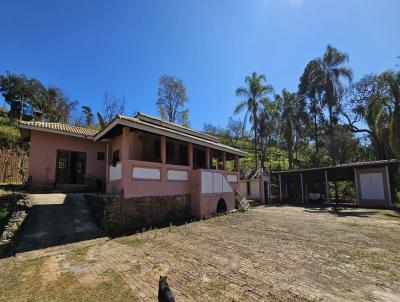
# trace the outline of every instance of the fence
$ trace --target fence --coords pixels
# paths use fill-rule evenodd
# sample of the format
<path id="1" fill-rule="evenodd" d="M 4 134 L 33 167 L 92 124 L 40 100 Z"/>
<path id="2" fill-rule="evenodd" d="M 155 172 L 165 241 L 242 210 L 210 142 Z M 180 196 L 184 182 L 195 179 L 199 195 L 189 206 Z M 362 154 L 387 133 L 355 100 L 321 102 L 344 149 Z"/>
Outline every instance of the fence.
<path id="1" fill-rule="evenodd" d="M 20 151 L 15 149 L 0 149 L 0 183 L 18 182 L 22 182 L 26 181 L 28 172 L 28 166 L 29 156 L 28 152 L 24 151 Z"/>

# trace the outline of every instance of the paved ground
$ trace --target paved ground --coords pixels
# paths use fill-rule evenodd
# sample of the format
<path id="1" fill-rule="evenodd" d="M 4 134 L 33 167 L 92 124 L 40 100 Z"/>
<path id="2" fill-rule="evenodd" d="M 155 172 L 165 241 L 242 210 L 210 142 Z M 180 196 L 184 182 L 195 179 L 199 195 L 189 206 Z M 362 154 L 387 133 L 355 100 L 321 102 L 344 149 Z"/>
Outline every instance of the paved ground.
<path id="1" fill-rule="evenodd" d="M 17 248 L 18 253 L 69 243 L 91 239 L 104 236 L 93 222 L 85 201 L 83 195 L 79 194 L 31 194 L 31 202 L 33 206 L 25 227 L 23 237 Z"/>
<path id="2" fill-rule="evenodd" d="M 246 214 L 241 213 L 218 217 L 181 226 L 149 231 L 140 234 L 109 240 L 97 239 L 18 254 L 16 258 L 0 259 L 0 301 L 25 301 L 31 299 L 37 301 L 98 301 L 99 297 L 103 301 L 113 300 L 118 301 L 156 301 L 158 277 L 166 274 L 178 301 L 400 301 L 400 217 L 397 212 L 359 209 L 334 210 L 326 208 L 283 207 L 259 207 Z"/>

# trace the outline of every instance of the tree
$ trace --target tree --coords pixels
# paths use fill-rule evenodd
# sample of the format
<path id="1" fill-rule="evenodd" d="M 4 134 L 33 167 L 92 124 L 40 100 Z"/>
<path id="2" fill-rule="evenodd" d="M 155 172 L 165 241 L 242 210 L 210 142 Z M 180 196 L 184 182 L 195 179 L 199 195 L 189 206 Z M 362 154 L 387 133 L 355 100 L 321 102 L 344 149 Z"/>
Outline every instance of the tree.
<path id="1" fill-rule="evenodd" d="M 11 73 L 7 71 L 4 75 L 0 75 L 0 91 L 6 102 L 10 104 L 14 101 L 19 101 L 21 109 L 19 119 L 21 120 L 23 116 L 23 111 L 22 109 L 25 102 L 32 105 L 34 109 L 42 111 L 46 104 L 42 101 L 46 99 L 46 89 L 44 85 L 39 81 L 33 78 L 29 78 L 24 75 L 19 75 Z"/>
<path id="2" fill-rule="evenodd" d="M 307 143 L 306 137 L 306 133 L 308 122 L 308 116 L 304 107 L 304 103 L 300 102 L 300 98 L 298 94 L 289 92 L 285 88 L 282 92 L 282 96 L 278 95 L 274 96 L 278 100 L 281 105 L 280 116 L 280 134 L 282 145 L 288 155 L 288 159 L 289 169 L 293 169 L 294 165 L 294 156 L 300 148 Z"/>
<path id="3" fill-rule="evenodd" d="M 264 98 L 269 94 L 273 93 L 273 86 L 265 84 L 266 80 L 266 76 L 262 74 L 259 75 L 254 71 L 251 76 L 246 76 L 245 81 L 248 87 L 241 87 L 237 88 L 236 92 L 236 96 L 243 98 L 239 103 L 234 109 L 234 113 L 237 114 L 241 112 L 246 111 L 244 119 L 244 126 L 246 126 L 248 117 L 252 125 L 254 136 L 254 147 L 255 167 L 258 167 L 257 151 L 258 137 L 257 139 L 258 119 L 258 115 L 259 109 L 262 104 Z"/>
<path id="4" fill-rule="evenodd" d="M 158 98 L 156 104 L 158 108 L 161 118 L 167 120 L 172 123 L 177 123 L 181 124 L 185 126 L 189 126 L 189 110 L 184 106 L 188 102 L 188 98 L 186 94 L 186 89 L 182 80 L 178 78 L 168 75 L 164 75 L 159 78 Z"/>
<path id="5" fill-rule="evenodd" d="M 387 96 L 383 97 L 385 110 L 389 116 L 389 144 L 395 157 L 400 159 L 400 137 L 399 133 L 400 125 L 400 72 L 387 71 L 382 73 L 379 79 L 381 84 L 383 87 L 383 91 L 387 91 L 386 95 Z"/>
<path id="6" fill-rule="evenodd" d="M 89 126 L 93 124 L 94 116 L 94 115 L 91 108 L 88 106 L 82 106 L 82 111 L 84 115 L 85 125 Z"/>
<path id="7" fill-rule="evenodd" d="M 272 103 L 268 98 L 264 98 L 262 103 L 262 107 L 259 113 L 258 120 L 258 126 L 257 130 L 258 134 L 258 141 L 259 145 L 258 152 L 258 156 L 260 160 L 261 166 L 266 171 L 266 167 L 265 165 L 269 158 L 268 153 L 269 149 L 274 146 L 278 145 L 279 138 L 280 124 L 280 118 L 279 113 L 281 106 L 280 99 L 277 98 L 276 97 Z"/>
<path id="8" fill-rule="evenodd" d="M 6 102 L 10 104 L 14 101 L 20 101 L 22 109 L 25 102 L 33 106 L 34 111 L 39 112 L 42 120 L 52 122 L 62 122 L 66 123 L 69 121 L 72 110 L 77 106 L 78 102 L 69 100 L 60 88 L 54 87 L 50 87 L 46 88 L 39 80 L 22 75 L 18 75 L 7 72 L 5 74 L 0 76 L 0 90 Z M 22 119 L 23 114 L 23 110 L 20 110 L 20 119 Z"/>
<path id="9" fill-rule="evenodd" d="M 78 101 L 70 101 L 65 95 L 61 89 L 56 87 L 49 87 L 46 92 L 45 100 L 41 109 L 42 111 L 42 120 L 52 122 L 69 123 L 71 116 L 72 112 L 78 105 Z"/>
<path id="10" fill-rule="evenodd" d="M 338 123 L 340 108 L 339 100 L 344 92 L 344 87 L 341 80 L 344 78 L 351 82 L 352 78 L 352 71 L 349 67 L 344 65 L 349 59 L 348 55 L 329 45 L 328 45 L 322 58 L 318 58 L 311 61 L 307 66 L 304 75 L 305 75 L 304 82 L 300 86 L 302 92 L 307 91 L 310 96 L 316 93 L 321 93 L 322 107 L 326 107 L 328 111 L 328 132 L 330 139 L 330 154 L 333 165 L 337 163 L 337 155 L 335 147 L 335 127 Z"/>
<path id="11" fill-rule="evenodd" d="M 307 65 L 300 79 L 299 88 L 299 93 L 302 97 L 298 100 L 303 103 L 303 106 L 307 108 L 312 118 L 313 129 L 312 132 L 313 133 L 312 138 L 315 144 L 315 150 L 316 154 L 319 154 L 320 146 L 319 134 L 321 129 L 320 124 L 324 120 L 323 116 L 322 103 L 322 95 L 324 91 L 324 81 L 320 81 L 323 77 L 322 71 L 319 67 L 320 64 L 318 60 L 311 60 Z"/>
<path id="12" fill-rule="evenodd" d="M 125 98 L 123 95 L 119 98 L 114 96 L 109 97 L 108 93 L 104 93 L 104 103 L 103 101 L 104 108 L 104 115 L 102 116 L 104 119 L 105 124 L 107 124 L 113 120 L 118 114 L 124 114 L 125 110 Z"/>
<path id="13" fill-rule="evenodd" d="M 227 137 L 229 138 L 228 141 L 229 139 L 228 145 L 238 148 L 239 146 L 239 140 L 244 136 L 243 129 L 243 122 L 238 120 L 235 120 L 231 117 L 230 116 L 226 130 Z"/>
<path id="14" fill-rule="evenodd" d="M 97 115 L 98 122 L 100 126 L 102 129 L 105 128 L 106 124 L 102 115 L 100 114 L 102 113 L 97 112 L 96 116 Z"/>
<path id="15" fill-rule="evenodd" d="M 366 134 L 370 137 L 374 150 L 377 159 L 389 159 L 394 157 L 399 158 L 400 154 L 400 137 L 397 132 L 400 127 L 400 72 L 387 71 L 377 75 L 371 74 L 365 76 L 359 81 L 352 85 L 346 94 L 347 106 L 342 109 L 342 114 L 347 122 L 346 125 L 352 132 Z M 368 128 L 363 128 L 359 126 L 367 123 Z"/>

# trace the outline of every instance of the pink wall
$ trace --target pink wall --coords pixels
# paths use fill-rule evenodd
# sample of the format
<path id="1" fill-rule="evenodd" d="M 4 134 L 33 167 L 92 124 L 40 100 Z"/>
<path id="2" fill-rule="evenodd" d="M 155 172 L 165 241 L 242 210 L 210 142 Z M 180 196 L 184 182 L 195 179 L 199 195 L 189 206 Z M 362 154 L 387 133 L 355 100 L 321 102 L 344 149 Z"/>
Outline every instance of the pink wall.
<path id="1" fill-rule="evenodd" d="M 125 198 L 143 196 L 155 196 L 176 195 L 191 194 L 190 185 L 190 176 L 191 178 L 190 168 L 186 166 L 172 165 L 150 162 L 131 160 L 123 161 L 122 172 L 123 185 Z M 133 178 L 132 171 L 134 167 L 153 168 L 161 169 L 161 180 L 142 180 Z M 167 177 L 168 169 L 188 171 L 188 181 L 184 181 L 168 180 Z"/>
<path id="2" fill-rule="evenodd" d="M 137 159 L 141 158 L 141 140 L 134 133 L 129 131 L 129 128 L 124 127 L 121 135 L 109 141 L 109 151 L 120 150 L 121 179 L 107 182 L 107 192 L 114 193 L 119 192 L 123 192 L 125 198 L 148 196 L 166 196 L 191 194 L 192 202 L 192 214 L 200 218 L 204 218 L 216 213 L 218 202 L 222 197 L 225 201 L 228 211 L 234 210 L 235 206 L 235 190 L 239 190 L 239 174 L 235 172 L 208 170 L 222 173 L 225 177 L 229 174 L 236 174 L 238 182 L 234 183 L 229 183 L 233 191 L 229 193 L 217 193 L 205 194 L 201 193 L 201 170 L 192 170 L 192 157 L 189 153 L 189 166 L 175 165 L 165 164 L 166 158 L 165 137 L 161 137 L 161 162 L 151 162 Z M 181 171 L 186 171 L 188 176 L 188 180 L 168 180 L 168 170 Z M 156 173 L 155 177 L 151 176 L 152 179 L 138 179 L 133 176 L 133 172 L 134 168 L 144 168 L 141 173 Z M 189 143 L 188 150 L 192 151 L 192 145 Z M 147 177 L 143 174 L 137 174 L 141 177 Z"/>
<path id="3" fill-rule="evenodd" d="M 225 203 L 227 207 L 227 211 L 231 211 L 235 209 L 235 191 L 239 189 L 239 174 L 234 172 L 221 171 L 215 170 L 209 170 L 202 169 L 198 170 L 192 170 L 192 186 L 191 205 L 191 209 L 192 215 L 202 219 L 210 216 L 216 214 L 218 202 L 221 198 L 224 199 Z M 226 175 L 231 174 L 236 174 L 238 181 L 236 182 L 228 182 L 234 192 L 224 193 L 201 193 L 202 183 L 202 179 L 201 175 L 202 171 L 219 172 L 226 176 Z"/>
<path id="4" fill-rule="evenodd" d="M 105 179 L 105 160 L 101 161 L 97 160 L 97 152 L 106 152 L 106 144 L 102 142 L 95 142 L 85 139 L 64 135 L 50 133 L 32 130 L 30 140 L 30 151 L 29 174 L 32 178 L 32 184 L 51 183 L 55 182 L 57 150 L 66 150 L 86 153 L 86 173 L 87 177 L 99 178 L 104 181 Z"/>

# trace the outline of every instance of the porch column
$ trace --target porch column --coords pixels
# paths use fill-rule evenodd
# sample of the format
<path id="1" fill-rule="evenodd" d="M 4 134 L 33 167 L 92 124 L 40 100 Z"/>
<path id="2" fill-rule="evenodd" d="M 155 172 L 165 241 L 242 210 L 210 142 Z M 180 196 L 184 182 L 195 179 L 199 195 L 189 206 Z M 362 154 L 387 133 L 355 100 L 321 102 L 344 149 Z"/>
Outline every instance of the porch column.
<path id="1" fill-rule="evenodd" d="M 225 171 L 226 169 L 226 153 L 224 150 L 222 153 L 223 170 Z"/>
<path id="2" fill-rule="evenodd" d="M 240 172 L 239 161 L 239 155 L 235 155 L 235 168 L 238 173 Z"/>
<path id="3" fill-rule="evenodd" d="M 106 192 L 110 192 L 109 185 L 109 168 L 111 160 L 112 152 L 112 145 L 110 139 L 107 143 L 106 148 L 105 168 L 106 182 Z"/>
<path id="4" fill-rule="evenodd" d="M 207 147 L 206 150 L 205 154 L 206 160 L 205 158 L 206 162 L 206 169 L 210 169 L 210 148 Z"/>
<path id="5" fill-rule="evenodd" d="M 354 168 L 354 179 L 356 200 L 356 204 L 359 205 L 359 195 L 358 188 L 357 173 L 357 168 Z"/>
<path id="6" fill-rule="evenodd" d="M 328 204 L 330 204 L 329 186 L 328 179 L 328 175 L 326 169 L 325 171 L 325 178 L 326 192 L 326 196 Z"/>
<path id="7" fill-rule="evenodd" d="M 281 178 L 281 174 L 279 174 L 279 188 L 280 198 L 280 202 L 282 202 L 282 187 Z"/>
<path id="8" fill-rule="evenodd" d="M 385 168 L 386 176 L 387 185 L 388 195 L 388 199 L 390 207 L 393 207 L 394 205 L 394 203 L 392 201 L 391 191 L 390 180 L 390 175 L 388 166 L 386 164 Z"/>
<path id="9" fill-rule="evenodd" d="M 166 162 L 166 138 L 165 136 L 161 136 L 161 141 L 160 139 L 161 145 L 160 149 L 161 151 L 161 163 L 165 164 Z"/>
<path id="10" fill-rule="evenodd" d="M 300 173 L 301 189 L 301 194 L 302 202 L 304 205 L 304 190 L 303 179 L 303 175 L 304 174 Z"/>
<path id="11" fill-rule="evenodd" d="M 188 163 L 189 167 L 193 169 L 193 145 L 194 144 L 190 143 L 188 145 Z"/>
<path id="12" fill-rule="evenodd" d="M 288 185 L 289 184 L 285 183 L 285 198 L 288 198 Z"/>
<path id="13" fill-rule="evenodd" d="M 259 180 L 259 194 L 260 204 L 264 205 L 265 203 L 265 193 L 264 176 L 264 172 L 261 173 Z"/>
<path id="14" fill-rule="evenodd" d="M 130 129 L 127 127 L 123 127 L 122 132 L 122 145 L 121 156 L 120 160 L 122 161 L 130 159 L 129 158 L 129 146 L 130 144 L 129 139 Z"/>

